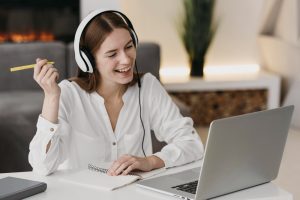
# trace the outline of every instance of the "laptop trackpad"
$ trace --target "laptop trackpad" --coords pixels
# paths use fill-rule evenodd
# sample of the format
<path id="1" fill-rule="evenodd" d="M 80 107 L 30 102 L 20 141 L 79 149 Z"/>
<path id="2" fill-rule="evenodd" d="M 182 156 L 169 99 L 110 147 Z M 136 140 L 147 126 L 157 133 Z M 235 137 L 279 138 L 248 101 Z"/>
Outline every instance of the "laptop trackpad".
<path id="1" fill-rule="evenodd" d="M 194 181 L 199 179 L 200 169 L 202 168 L 198 167 L 196 168 L 195 168 L 178 173 L 169 175 L 172 180 L 174 180 L 174 182 L 175 184 L 179 182 L 184 182 L 182 183 L 187 182 Z"/>

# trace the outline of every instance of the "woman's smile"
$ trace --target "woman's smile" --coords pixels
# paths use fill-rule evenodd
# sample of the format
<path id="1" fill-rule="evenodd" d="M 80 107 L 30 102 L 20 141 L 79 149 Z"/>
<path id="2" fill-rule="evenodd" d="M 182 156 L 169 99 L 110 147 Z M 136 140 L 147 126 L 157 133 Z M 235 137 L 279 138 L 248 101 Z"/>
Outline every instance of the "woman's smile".
<path id="1" fill-rule="evenodd" d="M 127 72 L 132 68 L 130 67 L 125 67 L 123 68 L 117 69 L 114 71 L 121 73 Z"/>
<path id="2" fill-rule="evenodd" d="M 126 67 L 124 68 L 123 68 L 115 70 L 114 71 L 117 76 L 118 77 L 124 79 L 124 78 L 129 79 L 128 81 L 130 81 L 133 76 L 133 67 Z M 127 80 L 125 81 L 127 82 Z"/>

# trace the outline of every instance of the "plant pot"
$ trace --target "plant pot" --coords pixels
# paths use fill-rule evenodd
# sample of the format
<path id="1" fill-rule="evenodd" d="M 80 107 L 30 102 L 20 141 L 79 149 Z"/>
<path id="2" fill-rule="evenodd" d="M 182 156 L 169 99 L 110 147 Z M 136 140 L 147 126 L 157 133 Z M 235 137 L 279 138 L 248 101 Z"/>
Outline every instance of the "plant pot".
<path id="1" fill-rule="evenodd" d="M 190 76 L 195 77 L 203 77 L 204 73 L 203 70 L 204 72 L 204 59 L 198 59 L 200 58 L 192 60 L 190 62 L 191 67 Z"/>

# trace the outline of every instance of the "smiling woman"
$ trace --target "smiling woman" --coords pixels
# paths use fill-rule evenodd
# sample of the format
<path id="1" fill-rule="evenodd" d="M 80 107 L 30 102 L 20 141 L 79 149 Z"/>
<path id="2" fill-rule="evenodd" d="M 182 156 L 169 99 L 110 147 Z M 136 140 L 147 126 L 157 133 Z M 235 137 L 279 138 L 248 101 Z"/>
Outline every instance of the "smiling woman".
<path id="1" fill-rule="evenodd" d="M 94 68 L 96 67 L 95 73 L 90 74 L 78 69 L 78 73 L 77 77 L 69 79 L 74 81 L 82 88 L 88 92 L 94 92 L 99 86 L 102 79 L 110 80 L 114 77 L 118 76 L 123 84 L 128 82 L 132 85 L 136 83 L 138 79 L 138 75 L 133 73 L 133 68 L 136 57 L 136 48 L 129 31 L 128 27 L 121 18 L 114 14 L 110 13 L 106 13 L 92 20 L 83 32 L 79 44 L 81 49 L 85 52 L 91 52 L 87 54 Z M 117 73 L 121 69 L 126 69 L 128 73 Z M 110 74 L 115 76 L 108 76 L 110 69 Z M 123 63 L 119 63 L 121 58 Z"/>
<path id="2" fill-rule="evenodd" d="M 133 70 L 134 62 L 136 58 L 136 50 L 134 47 L 133 42 L 129 33 L 126 29 L 117 28 L 107 36 L 106 40 L 102 43 L 101 47 L 95 52 L 95 59 L 97 68 L 101 75 L 101 87 L 106 87 L 105 83 L 106 84 L 110 84 L 114 82 L 121 84 L 126 84 L 132 81 L 133 77 Z M 106 78 L 107 82 L 104 81 Z"/>
<path id="3" fill-rule="evenodd" d="M 136 66 L 136 48 L 138 44 L 138 38 L 129 19 L 123 14 L 117 11 L 97 10 L 88 15 L 80 24 L 76 32 L 74 43 L 75 58 L 79 68 L 78 75 L 69 81 L 65 80 L 58 84 L 55 82 L 59 74 L 53 65 L 47 63 L 46 59 L 37 59 L 37 63 L 34 69 L 34 79 L 43 88 L 45 95 L 43 108 L 37 124 L 37 132 L 30 145 L 29 161 L 35 171 L 42 174 L 48 175 L 60 167 L 69 168 L 86 168 L 90 162 L 112 162 L 111 167 L 108 171 L 108 175 L 126 175 L 134 170 L 149 171 L 157 168 L 177 166 L 200 159 L 203 153 L 203 145 L 193 126 L 191 118 L 183 117 L 176 106 L 158 80 L 152 75 L 148 73 L 141 77 L 132 69 Z M 153 153 L 152 147 L 151 130 L 153 130 L 159 141 L 164 141 L 168 144 L 159 152 Z"/>

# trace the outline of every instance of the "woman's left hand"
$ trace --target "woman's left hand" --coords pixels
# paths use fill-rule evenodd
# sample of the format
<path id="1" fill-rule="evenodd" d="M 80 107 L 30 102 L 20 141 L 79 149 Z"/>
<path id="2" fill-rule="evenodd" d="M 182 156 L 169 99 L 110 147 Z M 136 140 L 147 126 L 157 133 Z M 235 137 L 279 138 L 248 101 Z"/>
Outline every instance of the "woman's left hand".
<path id="1" fill-rule="evenodd" d="M 122 175 L 126 175 L 130 173 L 130 172 L 134 170 L 149 171 L 156 168 L 160 168 L 164 166 L 164 162 L 161 159 L 154 155 L 146 157 L 139 157 L 128 155 L 122 155 L 118 160 L 114 161 L 112 165 L 109 169 L 107 173 L 109 175 L 113 176 Z"/>

